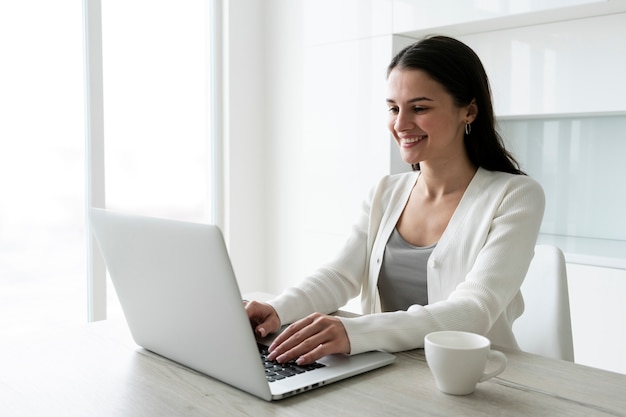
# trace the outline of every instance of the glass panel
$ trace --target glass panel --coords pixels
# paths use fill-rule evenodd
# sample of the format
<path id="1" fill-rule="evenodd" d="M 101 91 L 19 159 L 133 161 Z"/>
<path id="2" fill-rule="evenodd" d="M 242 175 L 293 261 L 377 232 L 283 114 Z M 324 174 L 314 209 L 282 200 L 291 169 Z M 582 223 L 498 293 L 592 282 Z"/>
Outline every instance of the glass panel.
<path id="1" fill-rule="evenodd" d="M 205 28 L 205 2 L 200 0 L 190 1 L 110 0 L 102 3 L 106 164 L 106 190 L 107 206 L 128 211 L 202 221 L 209 218 L 207 199 L 209 194 L 207 124 L 207 79 Z"/>
<path id="2" fill-rule="evenodd" d="M 14 2 L 0 2 L 0 110 L 0 253 L 0 332 L 45 332 L 53 325 L 87 322 L 86 293 L 85 209 L 84 128 L 82 13 L 81 3 L 73 0 Z"/>
<path id="3" fill-rule="evenodd" d="M 105 157 L 106 207 L 133 213 L 203 222 L 211 220 L 209 198 L 210 194 L 208 130 L 208 108 L 207 85 L 209 78 L 205 1 L 108 0 L 102 3 Z M 115 292 L 110 290 L 109 310 L 116 310 Z"/>
<path id="4" fill-rule="evenodd" d="M 622 220 L 626 209 L 626 177 L 623 173 L 623 158 L 626 153 L 626 115 L 577 116 L 553 118 L 530 118 L 523 120 L 501 120 L 499 124 L 508 145 L 528 173 L 542 183 L 546 193 L 547 205 L 541 233 L 580 238 L 626 241 L 626 223 Z"/>

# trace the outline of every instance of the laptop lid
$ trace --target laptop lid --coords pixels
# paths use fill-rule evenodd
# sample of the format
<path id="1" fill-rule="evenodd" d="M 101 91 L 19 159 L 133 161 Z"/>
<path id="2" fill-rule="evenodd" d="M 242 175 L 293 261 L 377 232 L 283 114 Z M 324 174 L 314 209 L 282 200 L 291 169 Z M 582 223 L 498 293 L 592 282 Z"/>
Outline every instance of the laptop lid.
<path id="1" fill-rule="evenodd" d="M 108 210 L 93 208 L 90 212 L 92 228 L 106 264 L 133 338 L 137 345 L 266 400 L 279 399 L 391 363 L 396 357 L 381 351 L 352 356 L 332 355 L 321 360 L 326 366 L 317 370 L 271 383 L 267 382 L 254 335 L 245 311 L 238 286 L 221 232 L 217 226 L 125 214 Z"/>

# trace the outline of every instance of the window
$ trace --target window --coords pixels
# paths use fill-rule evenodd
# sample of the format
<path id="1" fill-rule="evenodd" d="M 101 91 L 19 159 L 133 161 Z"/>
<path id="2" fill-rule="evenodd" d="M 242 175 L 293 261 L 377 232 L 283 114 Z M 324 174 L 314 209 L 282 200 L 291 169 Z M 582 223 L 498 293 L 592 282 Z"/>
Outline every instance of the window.
<path id="1" fill-rule="evenodd" d="M 209 97 L 207 93 L 210 81 L 206 23 L 207 13 L 204 0 L 166 1 L 140 0 L 108 0 L 102 3 L 102 28 L 105 162 L 104 178 L 107 207 L 128 212 L 202 222 L 210 221 L 211 193 L 209 131 Z M 115 292 L 108 288 L 109 311 L 116 311 Z"/>
<path id="2" fill-rule="evenodd" d="M 5 332 L 8 328 L 18 331 L 44 329 L 53 323 L 61 324 L 85 321 L 85 270 L 84 185 L 85 181 L 84 150 L 82 10 L 78 1 L 0 1 L 0 53 L 3 61 L 0 71 L 0 331 Z"/>
<path id="3" fill-rule="evenodd" d="M 136 0 L 108 0 L 102 3 L 102 20 L 104 96 L 106 198 L 108 207 L 143 213 L 204 221 L 209 217 L 207 200 L 209 196 L 207 122 L 207 50 L 205 38 L 205 4 L 203 0 L 170 1 Z"/>
<path id="4" fill-rule="evenodd" d="M 74 0 L 35 0 L 26 3 L 17 1 L 0 2 L 0 51 L 3 61 L 0 71 L 0 281 L 0 331 L 41 331 L 52 326 L 85 322 L 87 318 L 87 246 L 85 217 L 87 193 L 85 130 L 83 15 L 82 3 Z M 129 212 L 203 222 L 211 220 L 212 184 L 210 134 L 209 59 L 207 5 L 203 0 L 176 1 L 108 0 L 102 3 L 102 22 L 105 170 L 95 174 L 104 176 L 107 207 Z M 109 291 L 109 307 L 117 312 L 115 292 Z"/>

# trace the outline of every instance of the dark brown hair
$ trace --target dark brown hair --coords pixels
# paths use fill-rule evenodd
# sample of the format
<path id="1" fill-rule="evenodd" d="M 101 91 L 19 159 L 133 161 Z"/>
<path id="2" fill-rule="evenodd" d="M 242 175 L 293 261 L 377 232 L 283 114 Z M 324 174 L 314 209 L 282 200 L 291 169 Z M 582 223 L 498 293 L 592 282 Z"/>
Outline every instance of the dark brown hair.
<path id="1" fill-rule="evenodd" d="M 489 83 L 485 70 L 479 58 L 473 50 L 463 43 L 455 39 L 444 36 L 430 36 L 408 46 L 399 52 L 392 60 L 387 71 L 388 76 L 394 68 L 403 69 L 416 69 L 424 71 L 433 79 L 441 84 L 453 97 L 458 106 L 467 106 L 474 98 L 478 109 L 477 116 L 471 126 L 471 133 L 464 136 L 465 148 L 472 163 L 487 170 L 506 172 L 516 174 L 524 174 L 516 160 L 505 148 L 501 137 L 495 129 L 495 120 Z"/>

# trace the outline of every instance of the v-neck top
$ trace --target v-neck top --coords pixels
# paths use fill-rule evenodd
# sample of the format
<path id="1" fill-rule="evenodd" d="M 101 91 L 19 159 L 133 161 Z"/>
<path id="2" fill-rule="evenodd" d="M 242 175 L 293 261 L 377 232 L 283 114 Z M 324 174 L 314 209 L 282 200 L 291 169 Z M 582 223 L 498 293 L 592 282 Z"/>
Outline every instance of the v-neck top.
<path id="1" fill-rule="evenodd" d="M 378 282 L 378 289 L 380 297 L 382 311 L 390 311 L 407 310 L 409 306 L 417 304 L 423 306 L 428 304 L 427 277 L 427 262 L 436 245 L 436 244 L 426 247 L 420 247 L 412 245 L 404 239 L 398 231 L 394 229 L 386 245 Z"/>

